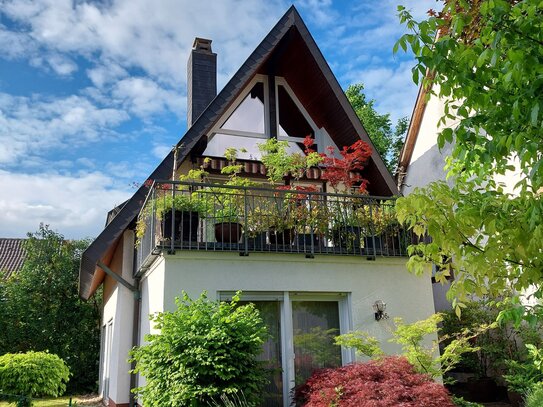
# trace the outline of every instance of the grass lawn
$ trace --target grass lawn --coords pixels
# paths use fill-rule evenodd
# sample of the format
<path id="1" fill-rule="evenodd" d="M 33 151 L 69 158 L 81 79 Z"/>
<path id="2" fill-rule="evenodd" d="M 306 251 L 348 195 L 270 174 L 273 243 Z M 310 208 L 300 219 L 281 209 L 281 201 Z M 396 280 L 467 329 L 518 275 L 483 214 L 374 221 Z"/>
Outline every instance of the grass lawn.
<path id="1" fill-rule="evenodd" d="M 69 401 L 70 397 L 59 397 L 61 398 L 47 399 L 35 400 L 33 406 L 36 407 L 65 407 L 69 405 Z M 102 406 L 98 398 L 89 398 L 88 396 L 80 397 L 76 396 L 72 396 L 72 405 L 77 401 L 77 406 L 94 407 Z M 10 404 L 7 402 L 0 402 L 0 407 L 14 406 L 16 404 Z"/>

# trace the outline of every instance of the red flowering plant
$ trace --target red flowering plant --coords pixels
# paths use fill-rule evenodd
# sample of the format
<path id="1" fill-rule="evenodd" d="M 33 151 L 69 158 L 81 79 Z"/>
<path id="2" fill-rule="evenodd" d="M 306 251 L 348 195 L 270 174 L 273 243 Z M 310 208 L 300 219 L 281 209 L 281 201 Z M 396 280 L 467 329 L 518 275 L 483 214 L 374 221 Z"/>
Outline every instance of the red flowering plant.
<path id="1" fill-rule="evenodd" d="M 403 357 L 392 356 L 383 358 L 365 363 L 358 363 L 333 369 L 325 369 L 317 371 L 302 385 L 295 390 L 294 399 L 297 407 L 391 407 L 395 406 L 410 407 L 451 407 L 455 406 L 446 388 L 441 384 L 434 382 L 429 375 L 417 373 L 411 364 Z"/>

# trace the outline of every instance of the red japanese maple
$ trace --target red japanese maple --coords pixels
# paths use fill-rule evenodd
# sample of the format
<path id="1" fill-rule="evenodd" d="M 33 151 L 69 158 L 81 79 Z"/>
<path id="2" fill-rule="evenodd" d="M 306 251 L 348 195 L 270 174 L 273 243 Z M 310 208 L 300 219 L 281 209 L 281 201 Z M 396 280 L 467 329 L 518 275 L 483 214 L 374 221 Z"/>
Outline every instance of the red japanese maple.
<path id="1" fill-rule="evenodd" d="M 368 181 L 360 175 L 360 171 L 363 170 L 368 160 L 372 153 L 371 147 L 361 139 L 349 146 L 344 146 L 339 152 L 341 158 L 336 157 L 334 147 L 327 147 L 328 153 L 323 155 L 323 161 L 324 167 L 322 178 L 328 180 L 333 189 L 337 191 L 342 184 L 348 191 L 354 186 L 358 186 L 358 190 L 361 194 L 366 192 Z"/>
<path id="2" fill-rule="evenodd" d="M 326 369 L 315 372 L 295 393 L 295 401 L 297 406 L 312 407 L 327 407 L 332 405 L 340 407 L 455 407 L 449 394 L 443 385 L 433 381 L 429 376 L 417 373 L 407 360 L 402 357 L 389 357 L 378 360 L 354 364 L 334 369 Z"/>

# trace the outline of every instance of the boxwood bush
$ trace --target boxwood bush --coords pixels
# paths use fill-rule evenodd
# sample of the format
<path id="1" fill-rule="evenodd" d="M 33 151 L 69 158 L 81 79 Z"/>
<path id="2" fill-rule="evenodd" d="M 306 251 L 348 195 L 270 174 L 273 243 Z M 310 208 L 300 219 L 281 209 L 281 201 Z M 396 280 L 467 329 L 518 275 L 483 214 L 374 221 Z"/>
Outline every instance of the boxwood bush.
<path id="1" fill-rule="evenodd" d="M 412 365 L 403 357 L 394 356 L 375 360 L 365 363 L 359 363 L 333 369 L 325 369 L 315 372 L 295 393 L 296 406 L 315 407 L 387 407 L 391 406 L 414 407 L 454 407 L 452 400 L 444 386 L 433 381 L 428 375 L 416 373 Z"/>
<path id="2" fill-rule="evenodd" d="M 0 356 L 0 393 L 33 397 L 51 396 L 54 397 L 62 395 L 66 389 L 66 384 L 69 379 L 70 373 L 69 369 L 63 360 L 56 355 L 45 352 L 31 352 L 14 354 L 8 353 Z"/>
<path id="3" fill-rule="evenodd" d="M 145 336 L 148 344 L 132 350 L 132 356 L 136 363 L 136 372 L 140 372 L 146 379 L 146 384 L 137 391 L 145 406 L 153 407 L 186 406 L 208 406 L 223 396 L 243 395 L 249 405 L 256 405 L 261 398 L 262 388 L 266 381 L 266 372 L 256 358 L 262 351 L 262 346 L 267 336 L 267 330 L 263 323 L 258 311 L 253 304 L 239 305 L 239 293 L 235 295 L 231 302 L 209 301 L 204 293 L 196 300 L 191 300 L 185 292 L 182 299 L 176 299 L 177 309 L 173 312 L 159 313 L 152 318 L 160 333 Z"/>

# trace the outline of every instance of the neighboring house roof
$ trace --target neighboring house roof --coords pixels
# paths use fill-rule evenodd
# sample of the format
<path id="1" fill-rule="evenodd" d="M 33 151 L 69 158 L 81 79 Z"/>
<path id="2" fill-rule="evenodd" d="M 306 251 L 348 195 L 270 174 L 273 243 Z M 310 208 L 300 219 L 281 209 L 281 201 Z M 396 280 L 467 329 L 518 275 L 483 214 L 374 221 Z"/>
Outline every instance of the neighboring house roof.
<path id="1" fill-rule="evenodd" d="M 26 239 L 14 238 L 0 238 L 0 278 L 7 278 L 15 272 L 19 271 L 22 267 L 26 256 L 26 252 L 23 245 Z"/>
<path id="2" fill-rule="evenodd" d="M 179 143 L 177 166 L 197 147 L 215 123 L 232 103 L 252 78 L 269 64 L 277 64 L 278 69 L 291 75 L 293 79 L 292 85 L 304 89 L 311 89 L 311 94 L 300 95 L 301 103 L 317 117 L 316 122 L 333 121 L 335 125 L 329 131 L 337 145 L 349 145 L 361 138 L 373 147 L 372 143 L 334 75 L 294 6 L 291 6 L 225 86 L 187 131 Z M 147 187 L 141 186 L 82 255 L 79 279 L 79 294 L 84 299 L 88 299 L 102 282 L 105 274 L 96 264 L 99 260 L 108 265 L 123 232 L 137 216 L 147 193 Z M 398 193 L 395 182 L 374 147 L 371 160 L 366 169 L 369 178 L 376 179 L 375 193 L 379 195 L 394 195 Z M 162 180 L 169 179 L 172 173 L 173 151 L 171 151 L 150 176 L 149 179 Z M 292 47 L 296 47 L 296 52 L 292 52 Z"/>

